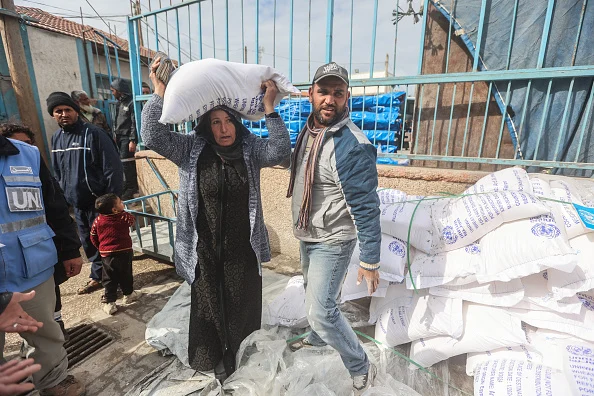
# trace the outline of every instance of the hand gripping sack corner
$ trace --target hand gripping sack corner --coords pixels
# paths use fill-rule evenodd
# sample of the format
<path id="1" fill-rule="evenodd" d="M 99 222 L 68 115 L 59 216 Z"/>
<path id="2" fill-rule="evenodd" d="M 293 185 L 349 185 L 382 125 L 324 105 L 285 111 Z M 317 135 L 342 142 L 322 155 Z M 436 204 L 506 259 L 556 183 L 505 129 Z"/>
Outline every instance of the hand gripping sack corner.
<path id="1" fill-rule="evenodd" d="M 274 102 L 275 106 L 288 94 L 292 93 L 297 94 L 301 93 L 289 81 L 286 77 L 269 66 L 252 64 L 244 64 L 213 59 L 204 59 L 184 64 L 172 75 L 165 93 L 162 116 L 159 121 L 164 124 L 173 124 L 195 120 L 215 106 L 224 105 L 240 113 L 243 118 L 254 121 L 261 119 L 264 115 L 262 100 L 264 95 L 260 87 L 263 81 L 272 79 L 277 85 L 279 92 Z"/>

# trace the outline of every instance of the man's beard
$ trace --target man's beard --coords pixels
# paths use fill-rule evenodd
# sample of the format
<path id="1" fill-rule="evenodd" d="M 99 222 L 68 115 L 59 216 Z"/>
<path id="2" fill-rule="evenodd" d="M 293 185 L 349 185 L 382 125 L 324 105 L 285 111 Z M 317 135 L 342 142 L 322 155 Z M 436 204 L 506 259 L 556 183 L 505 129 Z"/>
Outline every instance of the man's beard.
<path id="1" fill-rule="evenodd" d="M 79 105 L 80 109 L 85 112 L 90 114 L 93 113 L 94 107 L 90 105 L 81 105 L 83 104 Z"/>
<path id="2" fill-rule="evenodd" d="M 328 106 L 330 107 L 325 107 L 314 108 L 313 115 L 319 124 L 328 127 L 334 124 L 338 121 L 342 119 L 346 110 L 346 106 L 340 109 L 335 106 Z M 335 111 L 334 116 L 329 119 L 324 119 L 321 113 L 321 111 L 332 107 Z"/>

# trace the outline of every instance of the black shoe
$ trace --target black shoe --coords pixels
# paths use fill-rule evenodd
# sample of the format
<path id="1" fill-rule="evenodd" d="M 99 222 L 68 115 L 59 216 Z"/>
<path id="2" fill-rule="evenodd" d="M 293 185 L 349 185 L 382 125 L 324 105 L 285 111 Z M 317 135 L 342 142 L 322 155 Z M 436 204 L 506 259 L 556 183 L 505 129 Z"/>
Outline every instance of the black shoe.
<path id="1" fill-rule="evenodd" d="M 58 323 L 64 336 L 65 342 L 69 342 L 70 338 L 70 336 L 66 330 L 65 327 L 64 322 L 61 320 L 57 320 L 56 322 Z"/>

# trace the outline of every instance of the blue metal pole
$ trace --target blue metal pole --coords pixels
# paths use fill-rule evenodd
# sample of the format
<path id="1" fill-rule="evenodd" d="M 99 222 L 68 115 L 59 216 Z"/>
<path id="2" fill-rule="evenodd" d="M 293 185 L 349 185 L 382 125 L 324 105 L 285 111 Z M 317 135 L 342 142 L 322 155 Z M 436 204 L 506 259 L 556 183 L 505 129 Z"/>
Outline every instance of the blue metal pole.
<path id="1" fill-rule="evenodd" d="M 225 13 L 226 41 L 226 60 L 229 61 L 229 17 L 228 0 L 226 0 L 225 3 Z"/>
<path id="2" fill-rule="evenodd" d="M 140 103 L 136 100 L 136 96 L 141 94 L 141 80 L 140 82 L 141 75 L 138 71 L 140 70 L 139 64 L 140 62 L 138 50 L 138 24 L 133 21 L 129 18 L 127 18 L 128 26 L 129 46 L 130 64 L 134 110 L 135 119 L 137 131 L 141 131 L 141 112 Z M 139 142 L 141 143 L 141 134 L 138 133 Z M 133 73 L 136 69 L 137 73 Z"/>
<path id="3" fill-rule="evenodd" d="M 510 32 L 510 39 L 508 49 L 508 53 L 506 65 L 506 70 L 509 70 L 510 63 L 511 59 L 511 55 L 513 42 L 515 31 L 515 26 L 517 18 L 517 16 L 518 4 L 519 0 L 515 0 L 512 22 Z"/>
<path id="4" fill-rule="evenodd" d="M 110 84 L 112 81 L 112 77 L 111 66 L 109 50 L 106 39 L 104 37 L 104 51 L 106 62 L 107 67 L 108 77 Z"/>
<path id="5" fill-rule="evenodd" d="M 370 58 L 370 74 L 369 78 L 373 78 L 374 67 L 375 49 L 376 38 L 377 30 L 377 22 L 378 4 L 378 0 L 375 0 L 374 5 L 374 15 L 372 25 L 372 38 Z"/>
<path id="6" fill-rule="evenodd" d="M 453 12 L 454 14 L 454 1 L 456 0 L 451 0 L 450 10 L 449 25 L 448 32 L 447 47 L 446 60 L 445 69 L 445 73 L 448 73 L 449 65 L 449 61 L 451 46 L 451 40 L 452 26 L 454 17 Z"/>
<path id="7" fill-rule="evenodd" d="M 396 61 L 397 47 L 398 27 L 399 6 L 399 4 L 400 0 L 397 0 L 396 7 L 396 12 L 395 19 L 396 17 L 395 29 L 394 44 L 393 65 L 393 75 L 397 74 L 396 73 Z M 352 13 L 351 15 L 351 29 L 352 27 Z M 351 34 L 352 36 L 352 32 L 351 30 Z"/>
<path id="8" fill-rule="evenodd" d="M 418 64 L 418 74 L 422 74 L 422 69 L 424 53 L 424 45 L 426 29 L 427 21 L 427 16 L 429 4 L 429 0 L 424 0 L 423 16 L 422 23 L 422 27 L 420 39 L 420 52 Z"/>
<path id="9" fill-rule="evenodd" d="M 256 5 L 255 26 L 255 56 L 256 64 L 259 64 L 260 59 L 259 58 L 259 0 L 256 0 Z"/>
<path id="10" fill-rule="evenodd" d="M 116 47 L 114 47 L 115 54 L 115 58 L 116 66 L 117 70 L 118 78 L 121 78 L 121 73 L 119 59 L 118 52 L 118 48 Z"/>
<path id="11" fill-rule="evenodd" d="M 212 27 L 212 40 L 213 54 L 213 58 L 216 58 L 216 49 L 215 30 L 215 25 L 214 6 L 214 0 L 211 0 L 211 7 Z"/>
<path id="12" fill-rule="evenodd" d="M 179 14 L 178 9 L 175 9 L 176 25 L 177 42 L 178 62 L 179 62 L 178 66 L 182 66 L 181 51 L 181 46 L 180 31 L 179 18 Z"/>
<path id="13" fill-rule="evenodd" d="M 290 11 L 289 34 L 289 68 L 288 77 L 290 81 L 292 80 L 293 62 L 293 31 L 294 9 L 294 0 L 291 0 L 290 5 Z"/>
<path id="14" fill-rule="evenodd" d="M 244 2 L 245 1 L 241 0 L 241 40 L 242 45 L 241 49 L 243 55 L 244 54 L 245 44 L 245 38 L 244 19 Z M 243 63 L 247 63 L 247 54 L 243 60 Z"/>
<path id="15" fill-rule="evenodd" d="M 583 139 L 586 133 L 586 127 L 589 122 L 591 110 L 592 110 L 592 105 L 594 97 L 594 80 L 590 90 L 590 96 L 587 105 L 586 111 L 584 116 L 582 119 L 582 127 L 580 136 L 576 152 L 575 162 L 578 162 L 579 157 L 582 145 Z"/>
<path id="16" fill-rule="evenodd" d="M 544 61 L 546 53 L 546 47 L 547 47 L 550 30 L 554 8 L 555 0 L 548 0 L 547 12 L 546 14 L 541 42 L 537 64 L 537 68 L 542 68 L 544 64 Z"/>
<path id="17" fill-rule="evenodd" d="M 156 51 L 159 51 L 159 42 L 158 25 L 157 14 L 154 15 L 155 31 Z"/>
<path id="18" fill-rule="evenodd" d="M 334 0 L 327 0 L 327 14 L 326 37 L 326 63 L 331 62 L 332 58 L 332 40 L 333 24 L 334 4 Z"/>
<path id="19" fill-rule="evenodd" d="M 478 67 L 480 56 L 481 45 L 484 29 L 484 23 L 486 11 L 486 6 L 487 0 L 482 0 L 478 30 L 477 41 L 475 47 L 475 53 L 473 65 L 473 70 L 475 73 L 478 69 Z"/>
<path id="20" fill-rule="evenodd" d="M 352 69 L 353 47 L 353 26 L 354 6 L 354 0 L 351 0 L 350 19 L 350 31 L 349 52 L 349 75 L 353 74 L 352 73 Z"/>
<path id="21" fill-rule="evenodd" d="M 198 25 L 199 45 L 199 55 L 200 59 L 203 59 L 203 41 L 202 30 L 201 9 L 201 3 L 198 3 L 198 16 L 197 14 L 198 20 Z"/>

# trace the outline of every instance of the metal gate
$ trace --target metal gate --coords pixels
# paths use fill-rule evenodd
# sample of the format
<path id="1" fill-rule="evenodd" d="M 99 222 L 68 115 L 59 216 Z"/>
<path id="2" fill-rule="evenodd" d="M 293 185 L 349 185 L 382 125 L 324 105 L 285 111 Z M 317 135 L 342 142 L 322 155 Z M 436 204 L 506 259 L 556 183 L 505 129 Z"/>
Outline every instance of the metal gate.
<path id="1" fill-rule="evenodd" d="M 350 90 L 353 98 L 362 97 L 362 116 L 375 117 L 371 125 L 361 121 L 361 126 L 372 142 L 395 147 L 392 152 L 380 152 L 379 157 L 411 161 L 420 165 L 473 169 L 490 169 L 501 166 L 521 165 L 537 169 L 548 168 L 569 174 L 591 176 L 594 169 L 594 144 L 591 140 L 594 72 L 594 57 L 588 54 L 594 31 L 594 6 L 586 0 L 555 1 L 501 0 L 424 0 L 321 2 L 306 0 L 289 0 L 285 2 L 250 0 L 193 0 L 154 10 L 150 0 L 143 14 L 128 19 L 137 124 L 140 129 L 140 104 L 151 97 L 141 95 L 139 45 L 166 52 L 180 64 L 207 57 L 243 62 L 271 64 L 284 73 L 303 91 L 308 89 L 311 77 L 322 60 L 313 61 L 310 54 L 324 51 L 324 61 L 336 60 L 346 66 L 352 77 Z M 421 16 L 417 67 L 411 71 L 411 57 L 396 50 L 410 44 L 406 34 Z M 382 112 L 391 121 L 396 113 L 395 128 L 401 133 L 383 135 L 377 126 Z M 378 104 L 380 94 L 404 92 L 405 100 L 365 108 L 367 103 Z M 378 73 L 379 48 L 394 47 L 392 59 L 387 59 L 384 74 Z M 301 125 L 287 121 L 290 131 L 297 134 Z M 300 97 L 290 97 L 289 102 L 299 106 Z M 391 18 L 402 21 L 392 27 Z M 264 43 L 272 46 L 272 51 L 262 48 Z M 362 66 L 361 58 L 370 59 Z M 257 132 L 257 125 L 249 125 Z"/>

